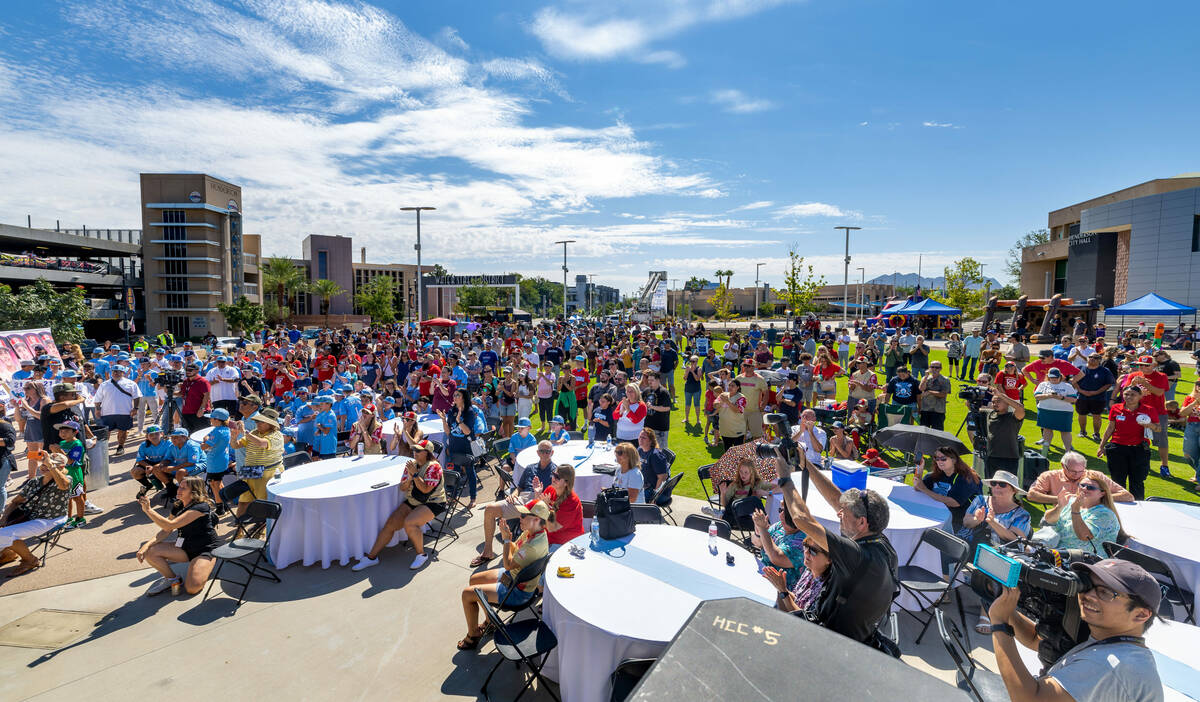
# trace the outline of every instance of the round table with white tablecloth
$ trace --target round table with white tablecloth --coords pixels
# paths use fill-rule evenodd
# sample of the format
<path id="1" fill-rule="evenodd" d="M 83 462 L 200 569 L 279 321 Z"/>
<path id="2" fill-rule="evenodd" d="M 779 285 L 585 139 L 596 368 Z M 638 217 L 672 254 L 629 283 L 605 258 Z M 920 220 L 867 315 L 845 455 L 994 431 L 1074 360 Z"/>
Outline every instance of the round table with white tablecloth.
<path id="1" fill-rule="evenodd" d="M 602 542 L 603 552 L 588 549 L 588 533 L 571 541 L 587 550 L 582 560 L 570 555 L 568 546 L 558 549 L 547 564 L 544 582 L 543 618 L 559 640 L 546 665 L 547 677 L 558 679 L 563 702 L 601 702 L 609 699 L 609 675 L 622 659 L 632 657 L 658 657 L 701 601 L 742 596 L 770 606 L 775 602 L 775 590 L 759 573 L 754 555 L 734 543 L 720 539 L 717 555 L 709 553 L 706 532 L 664 525 L 639 525 L 633 536 Z M 568 579 L 556 577 L 557 568 L 570 565 L 576 577 Z M 734 555 L 734 565 L 726 565 L 726 553 Z"/>
<path id="2" fill-rule="evenodd" d="M 442 442 L 444 434 L 444 427 L 442 419 L 436 414 L 418 415 L 418 426 L 423 435 L 429 439 Z M 381 430 L 384 437 L 389 437 L 397 433 L 403 422 L 399 417 L 383 422 Z"/>
<path id="3" fill-rule="evenodd" d="M 335 560 L 345 565 L 370 549 L 387 519 L 405 496 L 398 488 L 409 457 L 368 455 L 363 457 L 347 456 L 313 462 L 291 468 L 267 484 L 268 498 L 281 504 L 282 512 L 271 538 L 270 552 L 274 565 L 283 568 L 297 561 L 307 566 L 318 562 L 326 569 Z M 399 531 L 390 546 L 398 542 L 404 532 Z"/>
<path id="4" fill-rule="evenodd" d="M 1145 644 L 1153 653 L 1166 702 L 1187 702 L 1200 699 L 1200 658 L 1195 654 L 1200 648 L 1200 628 L 1177 621 L 1156 621 L 1145 633 Z M 1027 669 L 1036 676 L 1042 668 L 1037 652 L 1017 643 L 1018 652 Z"/>
<path id="5" fill-rule="evenodd" d="M 208 435 L 212 431 L 213 427 L 209 426 L 196 431 L 191 434 L 189 438 L 201 444 Z"/>
<path id="6" fill-rule="evenodd" d="M 1162 560 L 1170 567 L 1180 587 L 1197 594 L 1196 605 L 1200 605 L 1200 504 L 1186 504 L 1163 502 L 1136 502 L 1132 503 L 1115 503 L 1125 532 L 1130 536 L 1129 547 Z"/>
<path id="7" fill-rule="evenodd" d="M 594 501 L 602 489 L 611 486 L 614 475 L 593 471 L 595 466 L 609 466 L 616 470 L 616 459 L 612 447 L 604 443 L 596 443 L 589 449 L 587 440 L 573 440 L 561 445 L 554 446 L 552 460 L 555 465 L 568 464 L 575 468 L 575 480 L 574 491 L 583 501 Z M 515 461 L 519 471 L 514 471 L 514 480 L 519 483 L 521 470 L 540 463 L 535 444 L 517 453 Z"/>
<path id="8" fill-rule="evenodd" d="M 896 552 L 899 564 L 904 565 L 917 546 L 923 532 L 927 529 L 944 525 L 950 519 L 950 512 L 946 506 L 917 491 L 913 487 L 888 479 L 868 476 L 866 487 L 884 497 L 889 502 L 889 523 L 884 532 Z M 840 524 L 836 510 L 825 501 L 815 487 L 810 487 L 807 504 L 812 513 L 825 528 L 840 534 Z M 910 563 L 935 573 L 942 573 L 940 552 L 925 544 Z M 923 608 L 920 602 L 909 593 L 901 593 L 895 604 L 907 610 L 919 611 Z M 781 493 L 772 493 L 769 512 L 773 521 L 777 519 L 782 497 Z M 801 484 L 802 473 L 794 472 L 791 477 L 798 489 Z"/>

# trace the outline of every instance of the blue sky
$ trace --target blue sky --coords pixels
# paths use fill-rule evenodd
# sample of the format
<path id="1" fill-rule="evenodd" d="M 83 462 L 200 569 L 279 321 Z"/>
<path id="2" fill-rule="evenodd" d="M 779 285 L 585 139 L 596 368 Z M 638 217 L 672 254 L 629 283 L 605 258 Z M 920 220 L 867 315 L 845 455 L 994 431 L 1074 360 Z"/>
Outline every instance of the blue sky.
<path id="1" fill-rule="evenodd" d="M 655 268 L 681 279 L 733 267 L 735 285 L 752 284 L 757 261 L 767 282 L 781 284 L 787 249 L 793 244 L 832 282 L 841 281 L 841 224 L 863 227 L 851 244 L 852 276 L 915 271 L 918 252 L 928 276 L 959 256 L 976 255 L 996 278 L 1010 242 L 1030 228 L 1046 226 L 1046 211 L 1150 179 L 1198 170 L 1197 3 L 1005 3 L 743 0 L 503 2 L 109 0 L 105 2 L 12 3 L 0 18 L 0 220 L 22 224 L 28 212 L 42 226 L 137 227 L 139 171 L 205 171 L 243 185 L 247 232 L 264 234 L 266 253 L 296 256 L 305 233 L 349 234 L 373 261 L 411 262 L 414 227 L 401 205 L 437 205 L 423 220 L 424 258 L 461 273 L 516 271 L 560 278 L 561 250 L 550 242 L 571 238 L 570 272 L 631 291 Z"/>

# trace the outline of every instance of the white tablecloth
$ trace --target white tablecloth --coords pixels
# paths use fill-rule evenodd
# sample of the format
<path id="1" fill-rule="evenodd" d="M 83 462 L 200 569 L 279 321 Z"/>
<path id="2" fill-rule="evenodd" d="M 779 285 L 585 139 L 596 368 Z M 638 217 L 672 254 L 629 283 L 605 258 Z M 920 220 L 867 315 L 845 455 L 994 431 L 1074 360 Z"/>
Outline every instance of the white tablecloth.
<path id="1" fill-rule="evenodd" d="M 566 671 L 559 683 L 563 702 L 602 702 L 609 699 L 609 673 L 626 657 L 658 657 L 701 601 L 743 596 L 773 606 L 776 590 L 759 574 L 753 554 L 723 539 L 717 555 L 709 554 L 705 532 L 663 525 L 639 525 L 635 534 L 621 541 L 605 542 L 606 548 L 628 541 L 624 548 L 606 552 L 588 551 L 583 561 L 570 555 L 567 546 L 560 548 L 547 564 L 544 591 L 543 617 L 558 639 L 558 647 L 547 662 L 547 676 L 557 680 L 559 670 Z M 555 574 L 560 566 L 570 566 L 577 576 L 571 579 L 559 579 Z M 589 535 L 585 534 L 571 542 L 587 548 Z M 728 566 L 724 557 L 727 552 L 735 556 L 735 565 Z"/>
<path id="2" fill-rule="evenodd" d="M 288 469 L 278 478 L 266 484 L 270 499 L 281 504 L 282 511 L 271 540 L 270 551 L 273 563 L 281 569 L 299 560 L 305 566 L 318 562 L 326 569 L 335 559 L 344 565 L 369 550 L 386 520 L 405 496 L 396 486 L 400 483 L 408 457 L 369 455 L 361 458 L 348 456 L 310 463 Z M 402 532 L 398 532 L 391 545 L 399 542 Z"/>
<path id="3" fill-rule="evenodd" d="M 581 500 L 594 501 L 602 489 L 611 486 L 613 479 L 612 475 L 594 472 L 593 466 L 607 464 L 616 467 L 616 461 L 613 450 L 604 443 L 598 442 L 590 449 L 586 440 L 574 440 L 554 447 L 552 459 L 555 465 L 566 463 L 574 466 L 576 475 L 574 490 Z M 516 457 L 516 463 L 522 470 L 539 462 L 535 445 L 522 450 Z M 520 473 L 514 473 L 514 480 L 520 481 Z"/>
<path id="4" fill-rule="evenodd" d="M 202 443 L 207 436 L 212 431 L 213 427 L 209 426 L 191 433 L 190 438 L 198 443 Z"/>
<path id="5" fill-rule="evenodd" d="M 950 518 L 950 512 L 944 505 L 917 491 L 912 487 L 889 479 L 867 476 L 867 489 L 877 492 L 889 501 L 889 525 L 884 531 L 896 552 L 899 564 L 903 566 L 916 548 L 922 534 L 926 529 L 943 525 Z M 826 529 L 840 534 L 840 523 L 835 509 L 828 504 L 814 487 L 810 487 L 807 504 L 812 513 Z M 927 544 L 914 557 L 911 564 L 936 573 L 942 572 L 941 555 Z M 904 592 L 896 600 L 896 606 L 915 611 L 923 609 L 919 600 Z M 775 493 L 771 497 L 770 514 L 773 521 L 777 520 L 783 494 Z M 790 477 L 798 487 L 801 483 L 802 474 L 797 472 Z"/>
<path id="6" fill-rule="evenodd" d="M 1126 533 L 1130 535 L 1129 547 L 1163 560 L 1172 570 L 1180 586 L 1197 594 L 1200 589 L 1200 504 L 1190 505 L 1160 502 L 1137 502 L 1133 503 L 1117 503 L 1117 510 Z M 1200 594 L 1195 603 L 1200 607 Z"/>
<path id="7" fill-rule="evenodd" d="M 1153 624 L 1145 636 L 1147 647 L 1153 651 L 1166 702 L 1190 702 L 1194 699 L 1183 691 L 1188 689 L 1194 694 L 1200 694 L 1200 658 L 1195 654 L 1200 648 L 1200 628 L 1175 621 L 1161 621 Z M 1036 676 L 1042 667 L 1036 652 L 1017 643 L 1017 647 L 1021 658 L 1028 670 Z"/>
<path id="8" fill-rule="evenodd" d="M 444 426 L 441 418 L 435 414 L 418 415 L 418 426 L 425 437 L 441 442 L 444 435 Z M 389 437 L 395 434 L 402 425 L 402 420 L 398 418 L 383 422 L 381 429 L 384 436 Z"/>

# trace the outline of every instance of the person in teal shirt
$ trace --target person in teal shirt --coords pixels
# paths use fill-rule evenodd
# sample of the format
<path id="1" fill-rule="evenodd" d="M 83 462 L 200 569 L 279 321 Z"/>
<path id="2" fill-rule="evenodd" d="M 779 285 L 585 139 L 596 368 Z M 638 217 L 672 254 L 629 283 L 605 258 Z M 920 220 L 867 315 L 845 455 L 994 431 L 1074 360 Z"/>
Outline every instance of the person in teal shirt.
<path id="1" fill-rule="evenodd" d="M 538 440 L 531 432 L 531 422 L 529 418 L 524 417 L 517 420 L 515 433 L 510 437 L 509 441 L 508 450 L 510 458 L 515 462 L 515 458 L 522 450 L 536 445 Z"/>
<path id="2" fill-rule="evenodd" d="M 225 408 L 217 408 L 205 416 L 210 419 L 211 429 L 201 442 L 201 449 L 205 452 L 207 472 L 206 478 L 215 497 L 215 509 L 218 515 L 224 514 L 229 507 L 221 500 L 220 493 L 225 475 L 229 472 L 229 466 L 231 458 L 230 443 L 230 431 L 227 425 L 230 415 Z"/>
<path id="3" fill-rule="evenodd" d="M 337 446 L 338 420 L 332 409 L 334 401 L 332 396 L 326 395 L 320 395 L 316 401 L 318 412 L 314 419 L 314 428 L 313 451 L 321 459 L 333 458 L 336 454 Z"/>
<path id="4" fill-rule="evenodd" d="M 298 400 L 300 402 L 293 412 L 296 423 L 295 441 L 299 450 L 306 450 L 313 446 L 316 428 L 315 419 L 317 413 L 312 404 Z"/>

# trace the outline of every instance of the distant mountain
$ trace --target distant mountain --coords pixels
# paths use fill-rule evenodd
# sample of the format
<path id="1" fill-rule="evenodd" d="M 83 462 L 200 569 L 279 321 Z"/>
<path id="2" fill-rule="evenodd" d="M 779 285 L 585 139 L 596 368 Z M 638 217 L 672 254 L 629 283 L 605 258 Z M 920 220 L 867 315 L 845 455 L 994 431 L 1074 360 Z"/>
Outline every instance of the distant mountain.
<path id="1" fill-rule="evenodd" d="M 945 280 L 943 276 L 933 277 L 924 277 L 914 273 L 901 274 L 897 273 L 881 275 L 871 279 L 866 283 L 880 285 L 894 285 L 898 287 L 915 287 L 919 284 L 923 290 L 940 289 L 944 286 Z M 990 288 L 995 289 L 1001 288 L 1002 284 L 993 278 L 987 277 L 985 281 L 990 281 Z M 981 290 L 987 284 L 978 286 Z"/>

